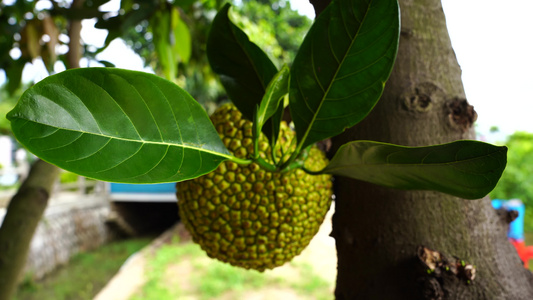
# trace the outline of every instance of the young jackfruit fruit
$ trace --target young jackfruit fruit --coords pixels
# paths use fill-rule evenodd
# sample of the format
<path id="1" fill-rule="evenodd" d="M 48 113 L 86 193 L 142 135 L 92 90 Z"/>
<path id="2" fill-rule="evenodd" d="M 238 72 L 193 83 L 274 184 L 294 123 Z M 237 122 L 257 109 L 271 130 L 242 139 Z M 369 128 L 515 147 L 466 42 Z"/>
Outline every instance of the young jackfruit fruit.
<path id="1" fill-rule="evenodd" d="M 318 230 L 331 203 L 332 187 L 330 175 L 311 175 L 298 168 L 284 173 L 266 171 L 257 164 L 241 165 L 228 161 L 223 163 L 214 171 L 201 177 L 177 184 L 177 193 L 180 216 L 193 238 L 209 256 L 236 266 L 262 271 L 282 265 L 300 253 L 309 243 Z M 249 158 L 253 150 L 252 123 L 242 118 L 241 114 L 231 103 L 220 107 L 210 118 L 227 148 L 238 158 Z M 286 160 L 295 147 L 293 140 L 295 135 L 286 124 L 282 122 L 278 145 L 275 150 L 277 159 Z M 303 166 L 312 171 L 318 171 L 327 165 L 327 159 L 319 149 L 312 147 Z M 262 134 L 259 141 L 260 157 L 272 163 L 272 152 L 266 139 Z"/>

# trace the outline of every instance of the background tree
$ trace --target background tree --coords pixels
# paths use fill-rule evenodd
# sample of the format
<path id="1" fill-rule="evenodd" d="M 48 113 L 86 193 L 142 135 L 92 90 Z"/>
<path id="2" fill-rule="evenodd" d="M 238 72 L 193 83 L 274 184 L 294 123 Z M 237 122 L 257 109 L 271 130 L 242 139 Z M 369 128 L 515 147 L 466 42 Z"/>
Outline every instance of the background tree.
<path id="1" fill-rule="evenodd" d="M 144 60 L 146 66 L 150 67 L 159 75 L 175 82 L 189 92 L 193 97 L 210 111 L 218 101 L 226 98 L 225 94 L 215 75 L 208 64 L 206 53 L 206 43 L 211 23 L 216 13 L 226 1 L 211 1 L 180 1 L 160 4 L 165 8 L 158 11 L 152 7 L 140 7 L 150 5 L 142 2 L 136 6 L 127 1 L 121 1 L 121 9 L 124 13 L 111 18 L 100 17 L 95 27 L 110 31 L 105 43 L 108 46 L 114 39 L 120 37 Z M 290 3 L 284 0 L 271 0 L 262 2 L 245 1 L 233 8 L 237 13 L 232 15 L 236 24 L 247 33 L 250 38 L 268 53 L 278 67 L 285 63 L 290 63 L 293 59 L 299 46 L 311 24 L 311 20 L 304 16 L 300 15 L 290 7 Z M 163 57 L 168 49 L 172 49 L 175 45 L 188 43 L 190 48 L 185 58 L 181 55 L 174 56 L 171 64 L 158 58 Z M 181 21 L 167 26 L 175 33 L 175 39 L 168 39 L 168 34 L 157 34 L 168 29 L 164 27 L 169 19 L 161 16 L 165 10 L 169 16 L 179 10 Z M 183 34 L 184 30 L 179 28 L 180 22 L 186 26 L 188 32 Z M 175 50 L 176 54 L 184 51 Z M 161 22 L 162 18 L 167 21 Z"/>
<path id="2" fill-rule="evenodd" d="M 533 174 L 532 170 L 533 162 L 533 134 L 525 132 L 516 132 L 508 137 L 505 143 L 509 148 L 508 157 L 508 164 L 497 186 L 490 194 L 491 197 L 497 199 L 513 199 L 518 198 L 524 203 L 526 209 L 524 226 L 526 231 L 533 231 Z"/>
<path id="3" fill-rule="evenodd" d="M 506 238 L 506 222 L 491 206 L 488 196 L 481 200 L 468 201 L 439 193 L 422 191 L 398 191 L 339 177 L 335 181 L 336 203 L 332 234 L 336 240 L 338 256 L 338 274 L 335 295 L 338 299 L 533 299 L 532 274 L 524 269 L 516 253 Z M 375 140 L 413 146 L 427 145 L 474 138 L 472 124 L 477 116 L 466 100 L 461 80 L 461 72 L 456 60 L 447 31 L 444 14 L 439 0 L 408 1 L 400 0 L 402 28 L 398 55 L 394 69 L 380 101 L 365 120 L 334 140 L 334 149 L 348 140 L 361 139 Z M 427 265 L 423 264 L 421 258 L 429 258 L 418 251 L 422 245 L 447 255 L 453 261 L 455 257 L 475 265 L 476 273 L 475 280 L 468 284 L 463 275 L 457 276 L 451 272 L 439 272 L 427 273 Z M 323 1 L 317 1 L 315 8 L 323 6 Z"/>

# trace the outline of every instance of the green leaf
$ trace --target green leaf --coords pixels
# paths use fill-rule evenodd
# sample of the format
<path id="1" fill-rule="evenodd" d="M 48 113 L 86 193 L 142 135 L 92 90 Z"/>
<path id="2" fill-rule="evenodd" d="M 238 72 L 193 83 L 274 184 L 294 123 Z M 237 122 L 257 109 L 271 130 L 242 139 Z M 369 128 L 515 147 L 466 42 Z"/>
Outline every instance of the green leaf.
<path id="1" fill-rule="evenodd" d="M 318 17 L 308 33 L 298 52 L 291 70 L 290 95 L 290 112 L 295 125 L 300 149 L 319 141 L 336 135 L 364 119 L 373 108 L 381 96 L 385 83 L 389 76 L 395 60 L 398 46 L 400 25 L 398 4 L 396 0 L 334 0 Z"/>
<path id="2" fill-rule="evenodd" d="M 174 80 L 177 76 L 177 65 L 178 63 L 177 56 L 172 44 L 171 37 L 173 38 L 171 27 L 171 10 L 158 10 L 151 19 L 153 35 L 153 42 L 157 56 L 158 66 L 160 68 L 161 72 L 167 80 Z"/>
<path id="3" fill-rule="evenodd" d="M 29 150 L 42 159 L 72 172 L 92 178 L 109 181 L 132 183 L 152 183 L 180 181 L 197 177 L 214 170 L 222 161 L 233 158 L 223 144 L 204 110 L 190 95 L 176 85 L 152 74 L 109 68 L 88 68 L 70 70 L 46 78 L 25 92 L 14 109 L 7 116 L 17 139 Z"/>
<path id="4" fill-rule="evenodd" d="M 371 141 L 354 141 L 341 146 L 326 168 L 320 172 L 343 176 L 393 188 L 412 190 L 435 190 L 468 199 L 478 199 L 483 197 L 495 187 L 506 165 L 507 148 L 476 141 L 463 140 L 446 144 L 423 147 L 407 147 Z"/>
<path id="5" fill-rule="evenodd" d="M 21 86 L 22 73 L 25 65 L 28 62 L 24 59 L 19 57 L 19 59 L 12 61 L 5 69 L 7 81 L 7 90 L 9 95 L 13 95 L 17 89 Z"/>
<path id="6" fill-rule="evenodd" d="M 266 87 L 277 72 L 277 69 L 267 56 L 257 45 L 250 41 L 246 34 L 231 22 L 228 16 L 228 12 L 231 5 L 227 3 L 218 13 L 214 20 L 208 37 L 207 46 L 207 55 L 211 66 L 214 72 L 218 74 L 223 85 L 229 97 L 247 120 L 253 121 L 254 112 L 256 108 L 260 103 L 266 90 Z"/>
<path id="7" fill-rule="evenodd" d="M 180 62 L 186 63 L 190 60 L 192 47 L 191 38 L 190 32 L 186 24 L 180 16 L 180 12 L 177 8 L 173 7 L 171 13 L 172 17 L 173 47 L 174 53 L 178 54 Z"/>
<path id="8" fill-rule="evenodd" d="M 288 88 L 290 73 L 288 66 L 284 65 L 281 70 L 277 73 L 269 84 L 263 97 L 259 107 L 255 123 L 256 129 L 256 135 L 258 136 L 266 122 L 275 115 L 279 116 L 271 123 L 271 137 L 268 138 L 275 144 L 275 141 L 279 132 L 279 125 L 283 112 L 284 107 L 280 103 L 288 93 Z"/>

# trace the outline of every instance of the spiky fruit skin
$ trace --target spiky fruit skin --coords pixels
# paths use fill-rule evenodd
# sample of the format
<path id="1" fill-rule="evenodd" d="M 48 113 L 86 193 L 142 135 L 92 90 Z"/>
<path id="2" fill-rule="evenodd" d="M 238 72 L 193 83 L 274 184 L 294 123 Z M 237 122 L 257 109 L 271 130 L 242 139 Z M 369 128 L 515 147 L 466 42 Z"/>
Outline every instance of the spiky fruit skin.
<path id="1" fill-rule="evenodd" d="M 177 184 L 177 193 L 180 216 L 193 238 L 209 256 L 236 266 L 262 271 L 282 265 L 300 253 L 309 243 L 318 230 L 331 203 L 332 187 L 330 175 L 311 175 L 298 168 L 284 173 L 266 171 L 256 164 L 242 165 L 229 161 L 223 163 L 214 171 L 204 176 Z M 243 119 L 241 113 L 232 105 L 223 105 L 210 117 L 225 145 L 238 158 L 248 158 L 253 148 L 251 122 Z M 295 134 L 282 122 L 277 151 L 277 157 L 287 158 L 294 146 L 293 139 Z M 305 163 L 306 168 L 316 171 L 326 166 L 327 160 L 321 151 L 313 146 Z M 263 135 L 260 139 L 260 156 L 271 162 L 271 150 L 266 139 Z"/>

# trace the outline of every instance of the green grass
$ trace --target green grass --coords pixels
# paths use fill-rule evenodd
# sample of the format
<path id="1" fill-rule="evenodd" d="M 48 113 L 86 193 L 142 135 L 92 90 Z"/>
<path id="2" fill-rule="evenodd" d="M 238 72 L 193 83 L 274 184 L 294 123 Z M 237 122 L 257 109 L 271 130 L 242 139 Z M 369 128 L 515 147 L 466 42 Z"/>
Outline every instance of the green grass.
<path id="1" fill-rule="evenodd" d="M 94 251 L 74 255 L 67 266 L 61 268 L 49 275 L 44 280 L 36 282 L 28 278 L 22 282 L 14 299 L 19 300 L 73 300 L 92 299 L 116 273 L 120 267 L 128 257 L 149 243 L 152 240 L 148 238 L 138 238 L 126 240 L 118 241 L 105 245 Z"/>
<path id="2" fill-rule="evenodd" d="M 140 292 L 133 296 L 130 300 L 157 299 L 174 299 L 179 296 L 179 291 L 178 287 L 170 287 L 164 284 L 164 279 L 166 267 L 171 263 L 176 261 L 181 257 L 188 255 L 194 255 L 195 249 L 188 247 L 173 247 L 169 245 L 164 245 L 157 250 L 157 254 L 148 262 L 148 270 L 146 274 L 147 281 Z"/>
<path id="3" fill-rule="evenodd" d="M 317 274 L 311 265 L 307 263 L 291 263 L 291 267 L 295 269 L 291 274 L 296 276 L 286 276 L 279 273 L 266 272 L 262 273 L 256 271 L 239 268 L 208 258 L 198 245 L 191 243 L 180 243 L 173 242 L 158 249 L 152 257 L 148 257 L 148 264 L 147 281 L 140 291 L 129 300 L 156 299 L 160 300 L 171 299 L 177 299 L 194 296 L 195 299 L 207 300 L 212 299 L 245 299 L 245 292 L 271 288 L 284 289 L 290 289 L 309 299 L 331 299 L 332 296 L 329 283 Z M 177 274 L 166 272 L 168 267 L 188 264 L 192 267 L 190 274 Z M 180 280 L 182 286 L 168 277 L 185 275 L 190 277 Z"/>
<path id="4" fill-rule="evenodd" d="M 294 265 L 299 268 L 301 280 L 296 281 L 292 283 L 292 288 L 297 291 L 301 294 L 306 295 L 312 295 L 313 299 L 320 300 L 331 299 L 332 295 L 329 289 L 329 283 L 322 277 L 321 277 L 316 273 L 311 265 L 307 263 L 298 263 Z"/>
<path id="5" fill-rule="evenodd" d="M 228 291 L 232 291 L 237 296 L 239 296 L 247 290 L 254 289 L 258 289 L 273 282 L 260 273 L 255 271 L 250 271 L 234 267 L 228 264 L 213 260 L 209 260 L 209 265 L 197 268 L 195 269 L 199 271 L 195 273 L 192 281 L 197 283 L 196 288 L 202 300 L 215 299 Z"/>

